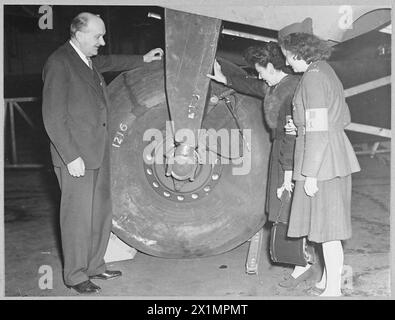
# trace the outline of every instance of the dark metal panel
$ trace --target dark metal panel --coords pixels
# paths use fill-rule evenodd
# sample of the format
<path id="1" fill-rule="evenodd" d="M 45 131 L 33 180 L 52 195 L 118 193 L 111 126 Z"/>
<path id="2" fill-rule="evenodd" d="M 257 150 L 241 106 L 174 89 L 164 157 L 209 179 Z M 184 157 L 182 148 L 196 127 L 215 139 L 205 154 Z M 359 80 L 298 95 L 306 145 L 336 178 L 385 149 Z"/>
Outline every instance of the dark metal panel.
<path id="1" fill-rule="evenodd" d="M 329 62 L 342 82 L 345 89 L 347 89 L 379 79 L 386 77 L 391 75 L 391 39 L 390 35 L 374 30 L 365 34 L 339 44 L 334 47 L 334 51 Z M 359 123 L 382 128 L 391 128 L 391 85 L 386 85 L 349 97 L 346 100 L 350 108 L 352 122 Z M 346 131 L 352 143 L 371 142 L 386 140 L 386 138 L 360 133 Z"/>
<path id="2" fill-rule="evenodd" d="M 221 21 L 217 19 L 166 9 L 165 14 L 166 46 L 166 86 L 167 96 L 171 118 L 174 122 L 175 132 L 180 129 L 189 129 L 193 130 L 200 129 L 210 80 L 206 75 L 211 72 L 216 52 L 217 44 L 221 25 Z"/>

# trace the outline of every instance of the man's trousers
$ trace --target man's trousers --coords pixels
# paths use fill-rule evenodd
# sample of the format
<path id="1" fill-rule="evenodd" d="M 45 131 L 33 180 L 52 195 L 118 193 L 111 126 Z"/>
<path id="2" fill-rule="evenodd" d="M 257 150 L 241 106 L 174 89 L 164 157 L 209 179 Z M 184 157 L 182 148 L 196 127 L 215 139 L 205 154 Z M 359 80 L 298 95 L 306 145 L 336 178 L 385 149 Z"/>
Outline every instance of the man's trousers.
<path id="1" fill-rule="evenodd" d="M 66 166 L 59 167 L 55 167 L 55 172 L 58 179 L 61 191 L 60 218 L 61 237 L 64 263 L 64 280 L 66 285 L 72 286 L 87 280 L 92 276 L 104 272 L 105 268 L 104 256 L 108 244 L 112 223 L 109 156 L 106 151 L 101 168 L 90 170 L 85 170 L 85 175 L 82 177 L 72 177 L 69 173 Z"/>

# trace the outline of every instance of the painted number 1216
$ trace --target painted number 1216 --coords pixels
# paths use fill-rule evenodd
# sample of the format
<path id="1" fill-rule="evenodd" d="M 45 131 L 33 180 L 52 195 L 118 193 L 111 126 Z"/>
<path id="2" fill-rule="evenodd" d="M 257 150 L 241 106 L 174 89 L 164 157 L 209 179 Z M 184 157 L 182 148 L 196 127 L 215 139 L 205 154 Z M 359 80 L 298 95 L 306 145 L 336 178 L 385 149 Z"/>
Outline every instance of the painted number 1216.
<path id="1" fill-rule="evenodd" d="M 119 127 L 119 131 L 117 131 L 113 140 L 112 146 L 117 147 L 119 148 L 123 141 L 124 137 L 124 133 L 128 128 L 126 124 L 120 123 Z"/>

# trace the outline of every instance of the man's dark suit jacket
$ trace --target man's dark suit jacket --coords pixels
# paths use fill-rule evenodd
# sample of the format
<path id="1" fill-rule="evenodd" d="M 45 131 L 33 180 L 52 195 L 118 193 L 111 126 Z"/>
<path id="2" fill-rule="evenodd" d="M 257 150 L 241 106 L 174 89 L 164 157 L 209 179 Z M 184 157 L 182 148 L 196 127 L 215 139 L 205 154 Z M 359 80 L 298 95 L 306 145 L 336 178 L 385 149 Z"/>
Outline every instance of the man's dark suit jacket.
<path id="1" fill-rule="evenodd" d="M 84 161 L 86 170 L 100 168 L 108 139 L 107 134 L 107 112 L 109 105 L 109 100 L 104 80 L 100 72 L 129 70 L 144 64 L 142 55 L 119 55 L 97 56 L 93 59 L 93 69 L 98 72 L 94 73 L 83 61 L 68 41 L 59 48 L 48 58 L 43 71 L 44 86 L 43 91 L 43 116 L 44 124 L 51 142 L 51 153 L 54 166 L 65 166 L 80 156 Z"/>

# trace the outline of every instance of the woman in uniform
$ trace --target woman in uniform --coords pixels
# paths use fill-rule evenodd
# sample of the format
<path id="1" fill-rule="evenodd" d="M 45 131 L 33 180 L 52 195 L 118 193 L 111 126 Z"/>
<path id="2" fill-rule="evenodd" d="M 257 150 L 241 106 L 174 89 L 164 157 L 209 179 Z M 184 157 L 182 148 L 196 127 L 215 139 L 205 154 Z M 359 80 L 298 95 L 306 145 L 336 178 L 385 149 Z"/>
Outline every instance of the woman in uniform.
<path id="1" fill-rule="evenodd" d="M 316 289 L 311 292 L 325 296 L 341 296 L 341 276 L 343 265 L 344 255 L 341 241 L 351 238 L 351 174 L 361 170 L 352 146 L 343 129 L 350 123 L 350 112 L 346 102 L 342 84 L 332 68 L 326 61 L 330 57 L 331 49 L 326 42 L 320 39 L 311 33 L 300 32 L 299 24 L 293 24 L 279 31 L 279 43 L 288 64 L 298 73 L 304 73 L 295 93 L 293 100 L 293 117 L 297 130 L 297 135 L 295 149 L 293 177 L 295 181 L 294 197 L 291 210 L 288 232 L 289 237 L 300 237 L 307 236 L 310 241 L 322 244 L 325 267 L 321 280 L 315 285 Z"/>
<path id="2" fill-rule="evenodd" d="M 222 83 L 241 93 L 258 97 L 263 99 L 263 107 L 266 124 L 271 130 L 273 143 L 270 157 L 266 209 L 269 221 L 274 222 L 278 221 L 288 223 L 291 206 L 291 201 L 293 186 L 292 180 L 293 158 L 296 133 L 291 131 L 287 135 L 284 129 L 292 114 L 292 98 L 301 76 L 292 74 L 292 70 L 287 66 L 279 45 L 274 42 L 269 42 L 261 46 L 248 48 L 245 52 L 244 58 L 248 64 L 258 72 L 259 79 L 246 76 L 224 74 L 219 63 L 215 60 L 214 75 L 207 75 L 212 79 Z M 314 276 L 314 270 L 309 263 L 305 267 L 295 266 L 294 271 L 278 284 L 284 287 L 295 287 L 301 282 Z"/>

